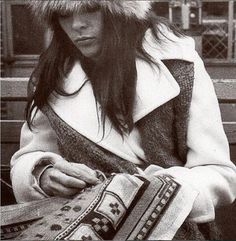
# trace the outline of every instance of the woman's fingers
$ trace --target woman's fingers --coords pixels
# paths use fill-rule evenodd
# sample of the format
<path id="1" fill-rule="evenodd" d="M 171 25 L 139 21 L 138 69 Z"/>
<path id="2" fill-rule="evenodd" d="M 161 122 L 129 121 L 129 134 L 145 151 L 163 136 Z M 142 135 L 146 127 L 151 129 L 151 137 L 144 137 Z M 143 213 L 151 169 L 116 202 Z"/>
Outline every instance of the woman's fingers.
<path id="1" fill-rule="evenodd" d="M 69 176 L 60 171 L 56 169 L 54 169 L 50 176 L 50 179 L 54 182 L 58 183 L 64 186 L 69 188 L 73 188 L 82 189 L 86 187 L 86 183 L 82 180 L 80 180 L 76 178 Z"/>
<path id="2" fill-rule="evenodd" d="M 43 190 L 49 195 L 62 196 L 69 196 L 74 195 L 86 187 L 87 184 L 97 184 L 101 182 L 96 176 L 96 172 L 90 168 L 82 164 L 63 162 L 57 162 L 54 166 L 49 168 L 45 170 L 40 179 L 40 185 Z"/>
<path id="3" fill-rule="evenodd" d="M 100 181 L 96 176 L 96 172 L 90 168 L 85 165 L 81 164 L 73 163 L 66 162 L 62 163 L 59 162 L 54 165 L 54 169 L 55 168 L 59 170 L 65 174 L 70 176 L 81 180 L 89 184 L 96 184 L 100 182 Z"/>
<path id="4" fill-rule="evenodd" d="M 61 184 L 56 182 L 52 182 L 51 190 L 54 196 L 58 196 L 65 197 L 72 196 L 78 193 L 79 191 L 79 190 L 74 188 L 70 188 L 66 187 Z"/>
<path id="5" fill-rule="evenodd" d="M 48 195 L 53 196 L 59 196 L 63 197 L 70 196 L 77 194 L 80 191 L 86 187 L 86 183 L 83 181 L 70 176 L 68 176 L 59 170 L 54 168 L 50 168 L 45 171 L 45 172 L 42 177 L 41 183 L 41 187 Z"/>

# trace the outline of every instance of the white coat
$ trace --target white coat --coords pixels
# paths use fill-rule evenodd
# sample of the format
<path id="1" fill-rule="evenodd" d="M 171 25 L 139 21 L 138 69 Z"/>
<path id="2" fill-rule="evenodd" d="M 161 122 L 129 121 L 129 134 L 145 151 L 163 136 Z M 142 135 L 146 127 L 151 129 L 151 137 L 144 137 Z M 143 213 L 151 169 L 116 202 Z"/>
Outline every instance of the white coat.
<path id="1" fill-rule="evenodd" d="M 189 217 L 194 222 L 207 222 L 215 219 L 215 207 L 233 202 L 236 196 L 236 167 L 230 160 L 228 142 L 223 129 L 219 107 L 212 82 L 206 71 L 203 63 L 194 48 L 194 40 L 188 37 L 180 38 L 169 32 L 165 32 L 169 39 L 163 39 L 162 44 L 156 45 L 148 29 L 144 45 L 146 51 L 159 63 L 160 69 L 152 68 L 142 60 L 137 60 L 137 97 L 135 101 L 134 120 L 137 121 L 152 111 L 178 95 L 180 91 L 179 85 L 169 71 L 163 64 L 161 59 L 179 59 L 193 62 L 195 71 L 193 92 L 191 104 L 187 135 L 187 144 L 188 148 L 187 161 L 184 167 L 173 167 L 165 169 L 153 165 L 148 167 L 143 174 L 150 175 L 158 175 L 164 173 L 171 175 L 181 183 L 188 183 L 198 194 Z M 138 164 L 146 158 L 139 144 L 139 134 L 135 129 L 124 143 L 116 131 L 110 128 L 110 121 L 106 120 L 106 137 L 101 141 L 101 134 L 98 130 L 98 123 L 95 102 L 91 86 L 88 81 L 81 90 L 78 95 L 70 97 L 59 97 L 51 96 L 50 104 L 56 113 L 66 122 L 76 130 L 91 140 L 128 161 Z M 24 202 L 44 198 L 45 194 L 39 187 L 37 179 L 33 174 L 34 171 L 44 159 L 50 158 L 51 162 L 63 161 L 57 146 L 56 136 L 46 117 L 39 111 L 35 118 L 34 124 L 36 128 L 32 133 L 25 123 L 22 128 L 20 146 L 20 150 L 15 153 L 11 161 L 11 175 L 14 192 L 18 202 Z M 85 82 L 85 75 L 78 61 L 65 81 L 65 88 L 68 92 L 72 92 L 80 87 Z"/>

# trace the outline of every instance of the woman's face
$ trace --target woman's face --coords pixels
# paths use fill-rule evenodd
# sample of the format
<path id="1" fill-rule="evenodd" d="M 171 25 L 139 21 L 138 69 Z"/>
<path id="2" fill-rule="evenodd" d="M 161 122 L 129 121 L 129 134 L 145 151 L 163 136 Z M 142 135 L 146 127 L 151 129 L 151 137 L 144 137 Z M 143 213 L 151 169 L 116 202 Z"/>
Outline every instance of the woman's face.
<path id="1" fill-rule="evenodd" d="M 70 15 L 64 15 L 59 16 L 59 22 L 62 28 L 74 44 L 81 52 L 85 57 L 90 58 L 95 60 L 99 53 L 101 46 L 102 37 L 103 21 L 102 14 L 100 10 L 95 11 L 83 13 L 74 13 Z"/>

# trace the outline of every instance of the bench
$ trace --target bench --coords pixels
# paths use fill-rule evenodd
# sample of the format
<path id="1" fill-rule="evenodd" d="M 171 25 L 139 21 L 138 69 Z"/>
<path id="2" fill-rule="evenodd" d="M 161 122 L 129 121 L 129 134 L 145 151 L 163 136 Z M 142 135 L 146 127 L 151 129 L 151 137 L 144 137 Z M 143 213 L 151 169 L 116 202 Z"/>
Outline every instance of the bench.
<path id="1" fill-rule="evenodd" d="M 25 105 L 27 98 L 27 88 L 28 78 L 1 78 L 1 100 L 8 105 L 9 109 L 11 109 L 11 105 L 13 104 L 11 119 L 1 120 L 1 132 L 2 158 L 1 171 L 2 175 L 1 178 L 2 192 L 6 191 L 2 195 L 2 205 L 8 205 L 15 202 L 14 198 L 12 194 L 11 185 L 9 175 L 10 168 L 9 163 L 10 158 L 19 147 L 20 134 L 20 130 L 23 123 L 23 113 L 24 111 L 22 105 Z M 216 92 L 220 105 L 224 127 L 230 145 L 231 159 L 236 165 L 236 79 L 219 79 L 217 80 L 213 80 Z M 217 221 L 222 227 L 225 239 L 234 239 L 236 236 L 236 232 L 233 227 L 236 222 L 236 202 L 234 204 L 217 212 Z M 22 118 L 12 118 L 16 110 L 21 117 Z M 231 214 L 230 216 L 226 215 L 225 213 Z M 234 215 L 231 215 L 233 210 Z M 15 107 L 13 103 L 16 103 Z"/>

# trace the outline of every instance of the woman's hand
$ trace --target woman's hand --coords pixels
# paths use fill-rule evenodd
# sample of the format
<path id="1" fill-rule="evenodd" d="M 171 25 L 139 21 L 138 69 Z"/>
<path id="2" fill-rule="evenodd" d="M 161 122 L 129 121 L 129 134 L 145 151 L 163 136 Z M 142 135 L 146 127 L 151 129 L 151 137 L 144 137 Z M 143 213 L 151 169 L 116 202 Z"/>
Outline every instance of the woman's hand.
<path id="1" fill-rule="evenodd" d="M 71 163 L 65 161 L 57 163 L 52 167 L 45 170 L 42 175 L 40 179 L 40 186 L 45 193 L 50 196 L 59 196 L 63 197 L 72 196 L 78 193 L 82 189 L 84 189 L 88 185 L 92 185 L 97 184 L 101 181 L 96 177 L 96 172 L 83 164 Z"/>

